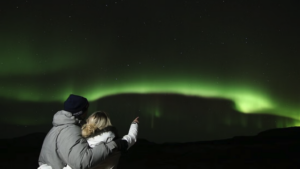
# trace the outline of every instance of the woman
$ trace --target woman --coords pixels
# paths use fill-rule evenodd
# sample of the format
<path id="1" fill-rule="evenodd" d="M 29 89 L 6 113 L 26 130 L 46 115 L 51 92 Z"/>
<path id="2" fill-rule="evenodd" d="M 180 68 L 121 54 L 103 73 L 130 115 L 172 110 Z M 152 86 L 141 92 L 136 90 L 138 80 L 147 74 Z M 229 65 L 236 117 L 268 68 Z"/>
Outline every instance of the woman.
<path id="1" fill-rule="evenodd" d="M 87 141 L 92 148 L 96 146 L 98 144 L 102 142 L 108 143 L 109 142 L 118 137 L 116 129 L 113 127 L 109 118 L 105 112 L 101 111 L 97 111 L 90 115 L 86 121 L 86 122 L 87 123 L 82 126 L 82 136 L 88 139 L 87 140 Z M 117 167 L 118 161 L 120 157 L 120 152 L 114 152 L 106 158 L 103 162 L 93 167 L 93 169 L 114 169 Z M 138 130 L 138 116 L 132 123 L 130 127 L 128 135 L 125 135 L 122 139 L 127 141 L 128 145 L 128 149 L 136 142 Z M 62 169 L 72 169 L 71 166 L 67 165 L 67 166 Z"/>

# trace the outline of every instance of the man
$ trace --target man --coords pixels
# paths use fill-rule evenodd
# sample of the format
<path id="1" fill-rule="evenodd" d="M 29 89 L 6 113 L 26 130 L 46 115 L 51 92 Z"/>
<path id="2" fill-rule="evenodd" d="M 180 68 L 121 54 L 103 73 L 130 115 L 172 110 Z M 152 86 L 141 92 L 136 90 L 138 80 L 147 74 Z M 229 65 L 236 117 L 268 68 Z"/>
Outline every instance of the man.
<path id="1" fill-rule="evenodd" d="M 54 124 L 52 128 L 48 133 L 44 140 L 38 161 L 40 166 L 39 168 L 61 169 L 67 164 L 74 169 L 85 169 L 90 168 L 96 164 L 102 161 L 114 150 L 119 151 L 123 151 L 127 150 L 128 146 L 127 141 L 119 139 L 106 144 L 102 143 L 98 145 L 93 148 L 90 148 L 85 138 L 81 137 L 81 131 L 80 122 L 86 117 L 89 104 L 88 100 L 81 96 L 71 94 L 68 98 L 64 103 L 64 110 L 58 111 L 54 116 L 52 124 Z"/>

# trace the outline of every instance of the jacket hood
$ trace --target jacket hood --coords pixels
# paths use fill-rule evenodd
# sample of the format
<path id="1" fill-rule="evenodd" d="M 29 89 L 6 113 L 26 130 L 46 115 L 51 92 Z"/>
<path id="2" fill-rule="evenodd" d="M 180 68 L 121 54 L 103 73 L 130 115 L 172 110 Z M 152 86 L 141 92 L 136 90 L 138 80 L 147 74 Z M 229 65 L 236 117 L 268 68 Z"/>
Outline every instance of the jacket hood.
<path id="1" fill-rule="evenodd" d="M 72 113 L 62 110 L 60 111 L 59 111 L 54 115 L 52 124 L 54 125 L 52 126 L 57 126 L 67 124 L 79 124 L 80 122 L 81 121 L 73 116 L 72 117 Z"/>

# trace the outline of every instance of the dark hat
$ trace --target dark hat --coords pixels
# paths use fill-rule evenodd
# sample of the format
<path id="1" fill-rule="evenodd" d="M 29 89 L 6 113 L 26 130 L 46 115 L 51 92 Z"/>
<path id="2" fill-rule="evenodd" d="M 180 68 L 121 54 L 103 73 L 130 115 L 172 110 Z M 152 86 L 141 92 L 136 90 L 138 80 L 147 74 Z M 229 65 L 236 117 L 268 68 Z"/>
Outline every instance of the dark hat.
<path id="1" fill-rule="evenodd" d="M 88 100 L 85 98 L 84 97 L 72 94 L 68 97 L 68 98 L 64 103 L 64 110 L 70 112 L 75 116 L 79 116 L 80 115 L 86 111 L 89 105 Z"/>

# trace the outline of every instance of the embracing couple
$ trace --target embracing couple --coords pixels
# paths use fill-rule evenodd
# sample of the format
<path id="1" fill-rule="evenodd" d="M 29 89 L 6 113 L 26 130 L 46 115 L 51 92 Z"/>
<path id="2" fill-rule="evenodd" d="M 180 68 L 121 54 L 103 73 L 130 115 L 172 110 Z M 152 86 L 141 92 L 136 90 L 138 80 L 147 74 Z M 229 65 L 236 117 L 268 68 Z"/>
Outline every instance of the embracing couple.
<path id="1" fill-rule="evenodd" d="M 64 110 L 58 111 L 53 118 L 53 127 L 48 133 L 44 140 L 38 161 L 39 165 L 39 169 L 87 169 L 91 168 L 96 169 L 116 169 L 121 153 L 129 149 L 137 140 L 138 126 L 138 117 L 134 119 L 130 126 L 129 133 L 122 137 L 118 137 L 116 130 L 112 125 L 110 119 L 104 111 L 96 111 L 87 118 L 86 123 L 82 125 L 84 119 L 86 118 L 89 105 L 89 103 L 87 99 L 81 96 L 71 94 L 64 103 Z"/>

